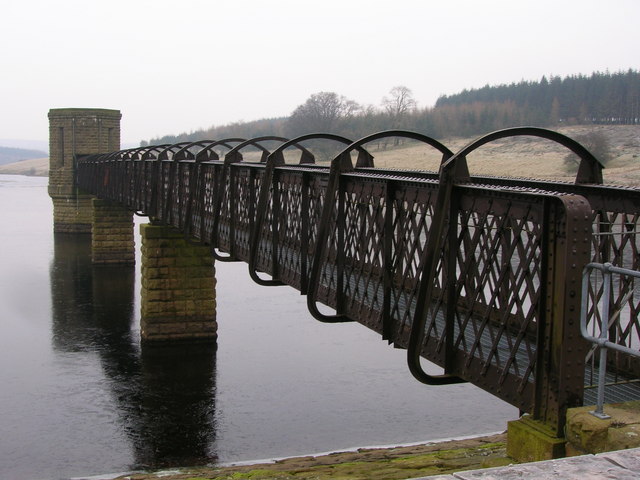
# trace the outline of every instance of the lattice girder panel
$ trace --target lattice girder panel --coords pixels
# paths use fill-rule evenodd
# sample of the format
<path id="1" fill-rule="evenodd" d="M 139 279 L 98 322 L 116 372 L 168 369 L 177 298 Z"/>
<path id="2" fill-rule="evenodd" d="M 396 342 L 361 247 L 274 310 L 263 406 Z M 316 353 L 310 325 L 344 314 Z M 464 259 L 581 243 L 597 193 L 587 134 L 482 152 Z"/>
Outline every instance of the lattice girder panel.
<path id="1" fill-rule="evenodd" d="M 179 229 L 183 229 L 187 206 L 190 195 L 189 189 L 191 168 L 193 162 L 182 161 L 175 162 L 172 195 L 173 201 L 171 207 L 171 224 L 175 226 Z"/>
<path id="2" fill-rule="evenodd" d="M 135 178 L 134 171 L 135 165 L 131 162 L 122 162 L 123 164 L 121 168 L 123 175 L 120 181 L 121 181 L 122 185 L 119 197 L 121 203 L 128 208 L 132 209 L 134 205 L 134 201 L 133 194 L 135 190 Z"/>
<path id="3" fill-rule="evenodd" d="M 143 186 L 143 190 L 144 194 L 142 200 L 142 208 L 139 210 L 149 215 L 151 214 L 152 203 L 154 194 L 154 179 L 156 167 L 156 162 L 152 160 L 140 160 L 143 164 L 143 168 L 139 170 L 143 177 L 139 183 Z"/>
<path id="4" fill-rule="evenodd" d="M 460 198 L 457 223 L 458 234 L 456 251 L 455 324 L 454 349 L 466 357 L 464 369 L 469 369 L 473 365 L 484 376 L 491 365 L 500 372 L 503 380 L 509 372 L 525 383 L 531 381 L 536 362 L 537 322 L 540 312 L 540 291 L 543 256 L 543 202 L 533 202 L 529 199 L 508 199 L 492 196 L 467 195 Z"/>
<path id="5" fill-rule="evenodd" d="M 130 193 L 131 199 L 130 207 L 136 212 L 140 212 L 144 211 L 145 205 L 144 201 L 145 197 L 145 183 L 144 179 L 145 173 L 145 162 L 139 160 L 131 161 L 132 167 L 132 174 L 133 176 L 131 189 Z"/>
<path id="6" fill-rule="evenodd" d="M 316 289 L 316 301 L 335 309 L 338 313 L 342 313 L 343 306 L 339 294 L 343 292 L 343 281 L 344 257 L 343 253 L 344 237 L 344 219 L 341 215 L 343 211 L 343 199 L 342 192 L 338 189 L 332 199 L 326 197 L 326 192 L 318 190 L 314 194 L 318 207 L 323 208 L 326 202 L 334 202 L 327 228 L 326 243 L 323 254 L 319 259 L 319 272 Z M 317 246 L 317 239 L 314 234 L 314 253 Z"/>
<path id="7" fill-rule="evenodd" d="M 214 228 L 215 216 L 217 215 L 215 201 L 219 176 L 221 175 L 222 167 L 221 163 L 207 162 L 202 162 L 201 167 L 202 182 L 200 183 L 199 195 L 201 207 L 201 236 L 200 240 L 209 243 L 211 242 L 214 234 Z"/>
<path id="8" fill-rule="evenodd" d="M 385 234 L 392 235 L 391 231 L 385 232 L 386 186 L 381 180 L 356 177 L 345 179 L 342 196 L 344 223 L 343 246 L 344 262 L 343 279 L 344 311 L 346 315 L 381 333 L 383 329 L 382 320 L 384 301 L 385 262 L 384 258 Z"/>
<path id="9" fill-rule="evenodd" d="M 234 183 L 233 219 L 233 245 L 232 250 L 234 257 L 241 260 L 248 261 L 250 256 L 250 246 L 251 233 L 255 220 L 255 211 L 257 199 L 257 193 L 259 190 L 259 180 L 256 175 L 256 169 L 248 165 L 244 165 L 241 163 L 232 165 Z"/>
<path id="10" fill-rule="evenodd" d="M 403 346 L 407 345 L 415 311 L 421 270 L 423 265 L 423 255 L 429 235 L 435 199 L 437 194 L 437 185 L 432 183 L 421 185 L 408 182 L 394 182 L 392 194 L 392 229 L 390 255 L 392 285 L 390 291 L 390 325 L 387 331 L 389 340 Z M 426 328 L 426 337 L 439 341 L 443 333 L 438 322 L 430 322 Z M 442 263 L 440 261 L 435 280 L 435 291 L 438 296 L 442 290 Z M 437 317 L 441 302 L 441 298 L 431 305 L 432 318 Z"/>
<path id="11" fill-rule="evenodd" d="M 120 187 L 119 202 L 128 208 L 133 208 L 133 197 L 135 176 L 134 173 L 134 164 L 131 162 L 120 162 L 124 164 L 121 167 L 123 177 L 120 179 L 122 186 Z"/>
<path id="12" fill-rule="evenodd" d="M 308 258 L 304 258 L 305 253 L 302 246 L 306 244 L 306 239 L 308 235 L 308 219 L 309 211 L 304 205 L 307 194 L 303 171 L 290 171 L 276 172 L 274 190 L 276 195 L 275 204 L 279 212 L 274 223 L 277 236 L 274 240 L 276 247 L 276 267 L 273 271 L 279 280 L 300 290 L 302 283 L 302 276 L 306 274 Z"/>
<path id="13" fill-rule="evenodd" d="M 158 187 L 156 203 L 156 210 L 158 218 L 162 218 L 166 221 L 168 221 L 167 215 L 169 211 L 171 195 L 170 194 L 171 188 L 172 172 L 173 162 L 168 160 L 157 160 L 160 180 L 158 183 Z"/>
<path id="14" fill-rule="evenodd" d="M 255 232 L 259 239 L 256 252 L 253 253 L 256 255 L 256 266 L 257 270 L 273 275 L 273 260 L 274 256 L 273 243 L 273 227 L 274 221 L 277 217 L 274 214 L 274 207 L 276 214 L 278 208 L 274 203 L 274 193 L 273 186 L 269 186 L 268 194 L 266 204 L 264 208 L 264 219 L 259 227 L 259 231 Z M 260 185 L 262 182 L 263 172 L 256 176 L 260 178 Z"/>
<path id="15" fill-rule="evenodd" d="M 525 411 L 529 412 L 557 427 L 567 406 L 576 406 L 582 398 L 582 380 L 575 366 L 581 365 L 584 346 L 579 334 L 579 273 L 576 266 L 587 263 L 590 239 L 588 204 L 582 197 L 549 193 L 467 187 L 460 186 L 453 189 L 452 219 L 445 255 L 449 256 L 444 277 L 446 284 L 444 320 L 436 318 L 430 321 L 453 322 L 445 342 L 439 350 L 429 346 L 430 339 L 426 338 L 421 354 L 435 363 L 448 368 L 448 372 L 466 379 Z M 565 342 L 571 342 L 571 348 L 564 348 Z M 537 398 L 536 389 L 545 394 Z"/>
<path id="16" fill-rule="evenodd" d="M 190 180 L 188 189 L 189 194 L 185 201 L 185 217 L 183 221 L 186 234 L 203 242 L 202 228 L 203 218 L 203 195 L 204 187 L 203 183 L 204 177 L 203 171 L 201 165 L 197 163 L 193 163 L 190 167 Z"/>
<path id="17" fill-rule="evenodd" d="M 302 246 L 306 254 L 307 258 L 312 259 L 315 251 L 317 240 L 318 227 L 320 223 L 320 220 L 325 199 L 325 195 L 328 181 L 328 174 L 321 172 L 317 172 L 312 175 L 306 174 L 309 175 L 307 179 L 308 204 L 309 220 L 308 225 L 307 244 Z M 312 267 L 310 259 L 307 263 L 307 270 L 305 274 L 305 278 L 309 277 Z"/>
<path id="18" fill-rule="evenodd" d="M 226 252 L 230 252 L 232 239 L 231 226 L 233 216 L 232 203 L 234 201 L 232 191 L 235 186 L 233 175 L 235 169 L 225 165 L 218 180 L 218 191 L 216 192 L 217 224 L 217 228 L 214 234 L 214 246 L 219 249 Z"/>

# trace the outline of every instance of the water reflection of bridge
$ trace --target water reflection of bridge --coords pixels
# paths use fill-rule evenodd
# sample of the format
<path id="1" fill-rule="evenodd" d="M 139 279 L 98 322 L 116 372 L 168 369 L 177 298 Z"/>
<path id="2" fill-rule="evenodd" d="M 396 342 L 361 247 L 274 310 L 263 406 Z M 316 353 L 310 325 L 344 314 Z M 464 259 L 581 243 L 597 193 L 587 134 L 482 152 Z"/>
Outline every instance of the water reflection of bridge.
<path id="1" fill-rule="evenodd" d="M 638 268 L 637 237 L 640 190 L 602 186 L 602 165 L 581 145 L 555 132 L 534 128 L 516 128 L 487 135 L 455 154 L 434 139 L 411 132 L 382 132 L 354 142 L 331 134 L 311 134 L 291 140 L 274 137 L 187 143 L 131 149 L 100 155 L 77 155 L 77 184 L 85 191 L 177 229 L 188 239 L 211 247 L 218 261 L 245 261 L 254 280 L 264 286 L 288 284 L 307 296 L 311 315 L 323 322 L 356 321 L 376 331 L 393 346 L 407 349 L 409 369 L 423 383 L 439 384 L 468 381 L 505 400 L 562 436 L 566 409 L 584 402 L 589 348 L 580 333 L 579 320 L 582 267 L 591 261 L 608 262 Z M 575 184 L 470 176 L 465 156 L 490 141 L 520 135 L 538 136 L 561 144 L 582 158 Z M 369 143 L 395 134 L 436 149 L 443 156 L 439 173 L 377 169 L 365 147 Z M 637 297 L 625 295 L 634 282 L 627 282 L 612 294 L 611 304 L 627 316 L 610 330 L 610 337 L 628 345 L 638 346 Z M 342 145 L 330 165 L 316 165 L 308 143 L 320 141 Z M 592 282 L 589 290 L 591 329 L 595 329 L 603 288 Z M 424 358 L 442 367 L 443 375 L 429 375 L 419 359 Z M 620 362 L 615 366 L 620 373 L 637 378 L 636 365 Z M 299 161 L 287 165 L 284 152 L 299 151 Z M 242 152 L 261 151 L 261 159 L 247 162 Z M 332 307 L 332 315 L 318 305 Z"/>

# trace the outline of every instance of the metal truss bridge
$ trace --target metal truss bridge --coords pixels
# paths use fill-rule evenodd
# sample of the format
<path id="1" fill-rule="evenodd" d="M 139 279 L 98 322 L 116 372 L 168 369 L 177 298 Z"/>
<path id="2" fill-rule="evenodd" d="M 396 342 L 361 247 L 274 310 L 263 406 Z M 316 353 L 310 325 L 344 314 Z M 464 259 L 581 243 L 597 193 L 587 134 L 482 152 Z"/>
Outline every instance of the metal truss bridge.
<path id="1" fill-rule="evenodd" d="M 414 132 L 382 131 L 354 142 L 332 134 L 310 134 L 290 140 L 281 137 L 239 138 L 136 148 L 100 155 L 77 157 L 77 184 L 81 189 L 150 217 L 152 221 L 173 226 L 193 241 L 210 244 L 218 261 L 244 261 L 254 281 L 267 286 L 288 284 L 307 296 L 310 314 L 323 323 L 355 321 L 370 328 L 394 346 L 406 349 L 409 369 L 418 380 L 431 385 L 468 381 L 541 420 L 561 435 L 567 408 L 592 403 L 591 385 L 595 383 L 591 346 L 582 338 L 579 324 L 583 267 L 590 262 L 607 262 L 630 269 L 640 269 L 637 237 L 640 214 L 640 190 L 602 185 L 602 165 L 583 146 L 557 132 L 530 127 L 501 130 L 478 139 L 455 154 L 437 140 Z M 534 136 L 557 142 L 578 155 L 581 161 L 575 184 L 469 175 L 465 156 L 488 142 L 515 136 Z M 442 156 L 439 173 L 377 169 L 366 145 L 391 136 L 406 138 L 436 149 Z M 640 297 L 631 278 L 611 288 L 610 308 L 618 313 L 609 330 L 609 339 L 638 350 Z M 639 378 L 640 366 L 621 356 L 611 355 L 609 401 L 639 398 L 637 385 L 626 381 Z M 588 327 L 597 334 L 604 285 L 594 279 L 588 283 Z M 316 164 L 309 145 L 319 142 L 337 142 L 341 150 L 330 163 Z M 441 367 L 443 374 L 429 374 L 421 362 L 423 358 Z M 284 152 L 299 151 L 299 162 L 286 164 Z M 243 152 L 260 151 L 260 161 L 244 160 Z"/>

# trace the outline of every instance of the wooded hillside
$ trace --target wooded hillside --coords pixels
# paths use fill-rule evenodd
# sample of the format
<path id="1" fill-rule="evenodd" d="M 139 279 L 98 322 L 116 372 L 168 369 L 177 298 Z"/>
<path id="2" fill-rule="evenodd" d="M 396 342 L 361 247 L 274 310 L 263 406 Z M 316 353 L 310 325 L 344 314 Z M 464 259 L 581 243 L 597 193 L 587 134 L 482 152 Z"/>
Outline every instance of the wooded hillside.
<path id="1" fill-rule="evenodd" d="M 540 81 L 532 82 L 523 81 L 507 85 L 487 86 L 479 89 L 467 90 L 455 95 L 439 97 L 434 110 L 451 109 L 450 116 L 458 118 L 462 123 L 461 128 L 468 128 L 475 123 L 481 129 L 487 122 L 491 128 L 492 117 L 502 117 L 503 121 L 518 121 L 522 124 L 547 125 L 621 124 L 631 125 L 640 123 L 640 72 L 632 70 L 625 72 L 611 73 L 594 73 L 590 76 L 578 75 L 564 78 L 552 77 L 548 80 L 544 76 Z M 472 121 L 464 122 L 465 117 Z"/>

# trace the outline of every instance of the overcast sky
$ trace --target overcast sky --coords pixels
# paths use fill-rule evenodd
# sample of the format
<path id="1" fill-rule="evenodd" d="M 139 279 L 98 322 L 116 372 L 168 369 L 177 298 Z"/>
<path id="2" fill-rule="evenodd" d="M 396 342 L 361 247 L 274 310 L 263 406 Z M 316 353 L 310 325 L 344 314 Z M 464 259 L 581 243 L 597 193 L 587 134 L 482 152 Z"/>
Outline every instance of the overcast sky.
<path id="1" fill-rule="evenodd" d="M 420 107 L 432 106 L 440 95 L 455 93 L 465 88 L 539 79 L 543 76 L 640 69 L 640 0 L 421 0 L 366 1 L 208 0 L 0 0 L 0 138 L 47 140 L 49 108 L 92 107 L 122 110 L 122 144 L 234 122 L 288 115 L 314 92 L 332 91 L 363 104 L 377 106 L 393 86 L 404 85 L 411 89 Z"/>

